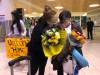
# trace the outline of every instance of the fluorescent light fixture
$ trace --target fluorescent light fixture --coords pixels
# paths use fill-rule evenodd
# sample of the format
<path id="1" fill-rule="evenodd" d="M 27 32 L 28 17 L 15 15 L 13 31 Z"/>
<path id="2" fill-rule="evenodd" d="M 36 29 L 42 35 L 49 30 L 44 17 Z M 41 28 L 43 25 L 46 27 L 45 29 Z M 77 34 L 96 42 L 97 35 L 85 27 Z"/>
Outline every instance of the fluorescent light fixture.
<path id="1" fill-rule="evenodd" d="M 49 1 L 56 1 L 54 0 L 46 0 Z"/>
<path id="2" fill-rule="evenodd" d="M 32 14 L 37 14 L 37 12 L 32 12 Z"/>
<path id="3" fill-rule="evenodd" d="M 85 13 L 81 16 L 87 16 L 87 13 Z"/>
<path id="4" fill-rule="evenodd" d="M 44 15 L 42 14 L 44 13 L 40 13 L 40 16 Z"/>
<path id="5" fill-rule="evenodd" d="M 59 6 L 54 7 L 57 9 L 63 9 L 65 7 Z"/>
<path id="6" fill-rule="evenodd" d="M 99 4 L 90 4 L 89 7 L 96 7 L 100 6 Z"/>
<path id="7" fill-rule="evenodd" d="M 23 16 L 27 17 L 31 17 L 31 15 L 30 14 L 26 14 Z"/>

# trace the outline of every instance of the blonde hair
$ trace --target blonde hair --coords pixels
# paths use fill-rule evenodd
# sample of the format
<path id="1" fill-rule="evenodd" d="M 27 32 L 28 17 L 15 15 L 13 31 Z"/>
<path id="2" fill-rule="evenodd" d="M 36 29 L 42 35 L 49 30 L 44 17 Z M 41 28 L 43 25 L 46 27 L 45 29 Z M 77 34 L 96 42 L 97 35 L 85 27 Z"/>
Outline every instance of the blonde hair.
<path id="1" fill-rule="evenodd" d="M 48 21 L 50 21 L 55 14 L 56 16 L 56 10 L 55 12 L 52 8 L 51 10 L 51 7 L 46 5 L 43 13 L 44 18 Z"/>

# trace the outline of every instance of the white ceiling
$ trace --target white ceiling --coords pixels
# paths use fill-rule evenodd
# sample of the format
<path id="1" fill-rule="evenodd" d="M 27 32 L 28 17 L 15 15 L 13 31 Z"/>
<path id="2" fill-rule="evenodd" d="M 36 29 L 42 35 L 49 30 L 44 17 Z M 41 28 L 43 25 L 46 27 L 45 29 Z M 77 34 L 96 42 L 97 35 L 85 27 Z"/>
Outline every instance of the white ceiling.
<path id="1" fill-rule="evenodd" d="M 58 10 L 54 8 L 56 7 L 54 6 L 63 6 L 64 8 L 65 9 L 70 10 L 72 12 L 87 12 L 91 10 L 93 10 L 97 8 L 98 8 L 100 7 L 90 8 L 89 5 L 92 4 L 100 4 L 100 0 L 56 0 L 52 1 L 44 0 L 13 0 L 16 8 L 23 8 L 27 10 L 24 12 L 29 13 L 35 12 L 42 13 L 43 11 L 44 6 L 47 5 L 51 6 L 53 9 Z"/>

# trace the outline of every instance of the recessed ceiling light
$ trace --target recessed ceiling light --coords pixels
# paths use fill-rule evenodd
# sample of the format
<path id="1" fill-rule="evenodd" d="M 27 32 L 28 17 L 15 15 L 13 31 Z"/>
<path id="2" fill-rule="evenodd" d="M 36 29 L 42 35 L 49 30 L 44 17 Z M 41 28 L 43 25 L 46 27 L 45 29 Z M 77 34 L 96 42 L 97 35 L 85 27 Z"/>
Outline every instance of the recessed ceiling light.
<path id="1" fill-rule="evenodd" d="M 99 4 L 90 4 L 89 7 L 96 7 L 100 6 Z"/>
<path id="2" fill-rule="evenodd" d="M 24 11 L 28 10 L 24 8 Z"/>
<path id="3" fill-rule="evenodd" d="M 63 9 L 65 7 L 59 6 L 54 7 L 57 9 Z"/>

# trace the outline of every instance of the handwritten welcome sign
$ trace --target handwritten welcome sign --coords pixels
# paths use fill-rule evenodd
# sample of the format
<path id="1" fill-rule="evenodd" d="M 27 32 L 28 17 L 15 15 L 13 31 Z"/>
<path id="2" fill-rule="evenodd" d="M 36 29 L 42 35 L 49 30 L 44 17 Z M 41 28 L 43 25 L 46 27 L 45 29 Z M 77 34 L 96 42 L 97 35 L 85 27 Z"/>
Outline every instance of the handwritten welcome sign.
<path id="1" fill-rule="evenodd" d="M 6 50 L 7 54 L 7 57 L 10 58 L 16 58 L 20 56 L 26 56 L 28 51 L 26 45 L 29 41 L 29 38 L 22 38 L 16 37 L 18 38 L 6 38 L 5 40 L 6 44 L 6 48 L 7 52 Z"/>

